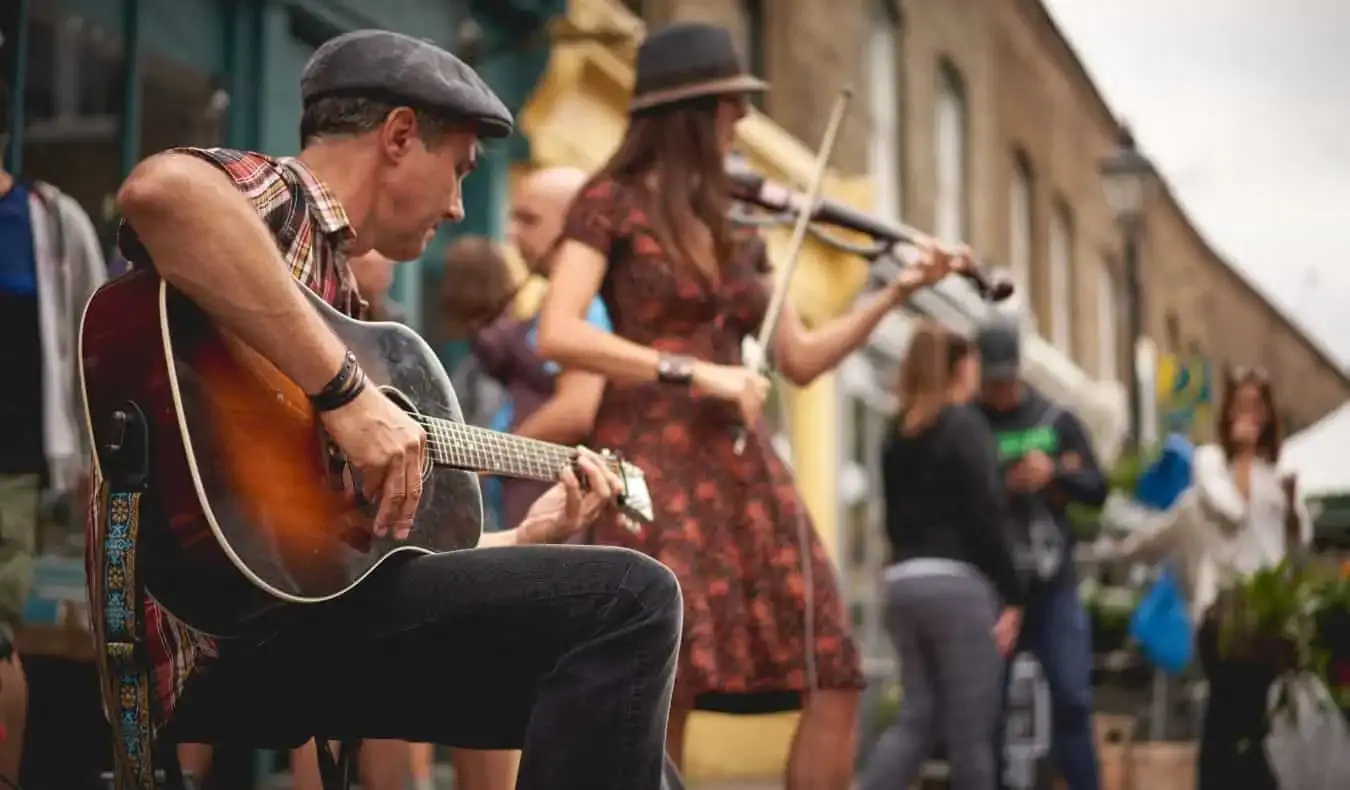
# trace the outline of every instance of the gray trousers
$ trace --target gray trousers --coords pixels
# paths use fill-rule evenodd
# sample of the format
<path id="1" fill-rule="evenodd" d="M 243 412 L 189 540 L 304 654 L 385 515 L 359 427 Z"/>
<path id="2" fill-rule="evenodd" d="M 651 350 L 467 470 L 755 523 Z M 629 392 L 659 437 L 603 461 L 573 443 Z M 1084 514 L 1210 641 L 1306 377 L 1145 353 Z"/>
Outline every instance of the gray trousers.
<path id="1" fill-rule="evenodd" d="M 1002 695 L 1002 660 L 991 637 L 999 606 L 990 583 L 971 566 L 942 560 L 919 559 L 892 566 L 885 575 L 886 623 L 899 656 L 902 696 L 897 718 L 879 739 L 867 763 L 858 790 L 907 790 L 914 785 L 921 767 L 939 741 L 946 746 L 952 790 L 994 790 L 998 785 L 994 743 Z"/>

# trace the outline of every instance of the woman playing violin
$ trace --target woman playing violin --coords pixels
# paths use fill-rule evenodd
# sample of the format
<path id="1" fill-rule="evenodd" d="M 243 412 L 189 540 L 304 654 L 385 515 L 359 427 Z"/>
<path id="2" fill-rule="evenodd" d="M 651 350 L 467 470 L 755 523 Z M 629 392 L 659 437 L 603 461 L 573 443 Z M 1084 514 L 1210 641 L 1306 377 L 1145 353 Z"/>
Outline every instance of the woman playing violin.
<path id="1" fill-rule="evenodd" d="M 770 382 L 741 365 L 741 342 L 762 324 L 770 296 L 765 246 L 752 232 L 733 228 L 727 217 L 731 189 L 723 167 L 749 94 L 767 86 L 742 71 L 727 31 L 706 24 L 678 23 L 652 34 L 639 49 L 629 125 L 618 150 L 591 180 L 570 208 L 541 316 L 540 353 L 566 366 L 603 374 L 609 381 L 596 417 L 594 442 L 618 450 L 646 471 L 657 510 L 656 523 L 637 536 L 620 529 L 600 529 L 596 540 L 639 550 L 661 560 L 679 576 L 685 599 L 684 635 L 668 733 L 668 753 L 680 763 L 687 717 L 702 696 L 789 694 L 803 710 L 787 771 L 789 788 L 839 790 L 849 785 L 858 694 L 864 683 L 859 659 L 829 559 L 811 524 L 793 480 L 765 434 L 760 417 Z M 807 330 L 789 304 L 770 350 L 777 369 L 796 386 L 807 385 L 863 343 L 882 317 L 916 289 L 935 282 L 966 261 L 932 249 L 877 298 L 818 328 Z M 610 313 L 613 334 L 588 326 L 583 316 L 598 292 Z M 734 449 L 738 426 L 749 427 L 748 444 L 740 455 Z"/>

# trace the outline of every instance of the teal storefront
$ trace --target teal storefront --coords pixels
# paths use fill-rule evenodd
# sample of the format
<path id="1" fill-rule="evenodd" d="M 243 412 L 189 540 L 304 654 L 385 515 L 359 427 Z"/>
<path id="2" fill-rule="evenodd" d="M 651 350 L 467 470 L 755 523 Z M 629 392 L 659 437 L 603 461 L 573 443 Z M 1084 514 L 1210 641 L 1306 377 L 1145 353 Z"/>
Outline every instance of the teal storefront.
<path id="1" fill-rule="evenodd" d="M 16 101 L 6 166 L 30 177 L 50 181 L 79 199 L 110 243 L 116 218 L 111 200 L 122 177 L 144 156 L 174 145 L 226 145 L 283 155 L 297 153 L 300 112 L 299 75 L 308 57 L 320 43 L 346 30 L 377 27 L 426 38 L 469 59 L 515 110 L 523 105 L 546 64 L 548 39 L 542 32 L 551 15 L 563 12 L 566 0 L 10 0 L 1 14 L 3 67 Z M 443 234 L 474 233 L 500 237 L 509 164 L 527 151 L 523 140 L 514 139 L 490 148 L 484 164 L 466 183 L 467 221 Z M 400 267 L 394 293 L 419 329 L 429 329 L 426 308 L 439 285 L 439 255 L 445 240 L 440 238 L 422 261 Z"/>

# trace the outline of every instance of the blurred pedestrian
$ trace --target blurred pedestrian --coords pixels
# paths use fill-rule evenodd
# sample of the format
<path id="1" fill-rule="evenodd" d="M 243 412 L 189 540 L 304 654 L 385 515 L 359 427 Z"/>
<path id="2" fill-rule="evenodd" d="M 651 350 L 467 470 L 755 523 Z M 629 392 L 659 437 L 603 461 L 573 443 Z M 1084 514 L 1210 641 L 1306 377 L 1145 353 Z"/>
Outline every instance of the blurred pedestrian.
<path id="1" fill-rule="evenodd" d="M 0 167 L 0 370 L 5 371 L 6 385 L 0 389 L 0 425 L 4 425 L 4 441 L 0 443 L 0 628 L 7 629 L 6 642 L 19 622 L 30 588 L 37 550 L 40 516 L 83 512 L 88 487 L 88 452 L 84 413 L 76 379 L 77 332 L 86 300 L 108 277 L 93 223 L 76 201 L 49 183 L 26 180 Z M 0 774 L 16 781 L 24 727 L 23 707 L 6 702 L 26 697 L 27 690 L 17 652 L 0 671 L 0 709 L 11 710 L 0 724 L 8 731 L 0 750 Z M 0 80 L 0 157 L 8 146 L 11 108 L 8 86 Z"/>

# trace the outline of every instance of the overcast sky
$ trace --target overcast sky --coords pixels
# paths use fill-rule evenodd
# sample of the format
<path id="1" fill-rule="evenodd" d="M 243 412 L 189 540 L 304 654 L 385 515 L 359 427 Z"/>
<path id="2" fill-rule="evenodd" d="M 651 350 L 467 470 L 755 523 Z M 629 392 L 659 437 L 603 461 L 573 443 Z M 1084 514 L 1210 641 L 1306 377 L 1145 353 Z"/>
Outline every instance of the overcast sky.
<path id="1" fill-rule="evenodd" d="M 1167 178 L 1192 220 L 1221 253 L 1252 277 L 1289 314 L 1309 329 L 1346 367 L 1350 367 L 1350 0 L 1044 0 L 1114 110 L 1131 123 L 1141 146 Z"/>

